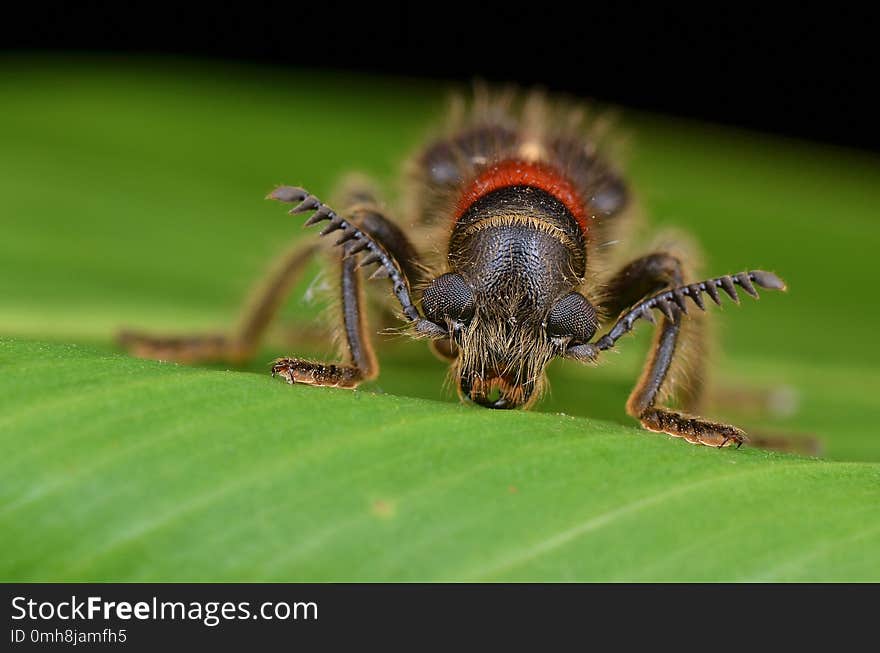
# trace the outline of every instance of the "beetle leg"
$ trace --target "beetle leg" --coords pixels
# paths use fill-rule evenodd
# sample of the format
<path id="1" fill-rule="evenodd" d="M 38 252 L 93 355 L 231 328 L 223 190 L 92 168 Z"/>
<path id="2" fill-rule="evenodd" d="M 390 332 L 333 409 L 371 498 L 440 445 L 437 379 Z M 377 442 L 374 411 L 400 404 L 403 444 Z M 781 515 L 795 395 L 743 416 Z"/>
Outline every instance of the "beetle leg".
<path id="1" fill-rule="evenodd" d="M 124 330 L 117 335 L 117 342 L 138 357 L 177 361 L 185 363 L 212 362 L 242 363 L 252 357 L 268 325 L 277 312 L 284 298 L 296 282 L 305 266 L 317 249 L 317 245 L 297 243 L 280 256 L 256 289 L 242 311 L 238 326 L 229 333 L 199 334 L 176 336 L 160 336 L 138 331 Z"/>
<path id="2" fill-rule="evenodd" d="M 714 446 L 741 445 L 746 439 L 744 432 L 736 427 L 690 415 L 659 406 L 676 391 L 687 408 L 697 407 L 702 393 L 702 385 L 699 378 L 703 361 L 701 346 L 704 335 L 701 320 L 691 319 L 683 326 L 681 310 L 669 310 L 659 322 L 650 357 L 638 382 L 627 402 L 627 412 L 641 422 L 644 428 L 683 438 L 690 442 Z M 670 254 L 660 252 L 645 256 L 627 265 L 611 280 L 603 307 L 610 311 L 620 311 L 637 299 L 656 292 L 663 287 L 679 287 L 685 282 L 682 262 Z M 601 346 L 607 336 L 596 341 L 598 349 L 605 349 L 613 345 L 616 338 L 606 347 Z M 686 348 L 694 348 L 691 356 L 681 355 Z M 677 360 L 679 369 L 672 371 Z"/>
<path id="3" fill-rule="evenodd" d="M 656 405 L 676 390 L 674 386 L 675 377 L 670 373 L 676 353 L 681 357 L 684 346 L 697 345 L 702 333 L 694 330 L 691 322 L 691 330 L 686 339 L 682 338 L 682 327 L 680 315 L 670 319 L 664 317 L 658 328 L 651 355 L 638 382 L 626 404 L 627 413 L 638 419 L 647 430 L 665 433 L 685 439 L 689 442 L 721 447 L 734 443 L 737 447 L 747 440 L 745 433 L 737 427 L 693 416 Z M 694 369 L 683 369 L 681 375 L 690 382 L 688 386 L 680 389 L 690 403 L 696 404 L 700 398 L 700 384 Z"/>
<path id="4" fill-rule="evenodd" d="M 367 322 L 357 260 L 343 253 L 341 257 L 341 276 L 340 291 L 345 344 L 348 361 L 345 365 L 310 361 L 296 358 L 279 358 L 272 364 L 272 376 L 279 375 L 290 383 L 302 383 L 313 385 L 353 388 L 363 381 L 373 378 L 378 374 L 378 365 L 367 332 Z"/>
<path id="5" fill-rule="evenodd" d="M 342 230 L 335 244 L 341 246 L 341 275 L 340 294 L 345 345 L 348 362 L 342 365 L 310 361 L 296 358 L 279 358 L 273 364 L 271 374 L 280 376 L 291 383 L 351 388 L 378 375 L 378 365 L 370 341 L 360 279 L 362 267 L 372 262 L 381 263 L 378 272 L 386 272 L 394 283 L 395 294 L 403 307 L 405 316 L 418 322 L 420 315 L 412 304 L 407 305 L 410 279 L 420 280 L 421 268 L 416 251 L 399 227 L 382 215 L 372 198 L 360 195 L 360 203 L 350 208 L 347 219 L 340 218 L 330 209 L 316 200 L 315 212 L 332 221 L 322 234 Z M 282 186 L 270 195 L 274 200 L 303 202 L 304 198 Z M 359 261 L 356 254 L 365 250 L 368 255 Z"/>
<path id="6" fill-rule="evenodd" d="M 242 311 L 236 327 L 228 333 L 212 333 L 172 336 L 163 336 L 132 330 L 122 330 L 117 337 L 119 344 L 137 356 L 185 363 L 216 362 L 242 363 L 252 358 L 269 325 L 310 259 L 318 249 L 318 245 L 313 243 L 305 244 L 298 242 L 283 253 L 255 289 Z M 352 222 L 379 241 L 395 260 L 400 260 L 403 274 L 418 280 L 421 271 L 415 251 L 399 228 L 378 211 L 375 198 L 362 188 L 351 188 L 346 193 L 346 205 L 352 205 Z M 346 243 L 347 249 L 355 249 L 355 243 Z"/>

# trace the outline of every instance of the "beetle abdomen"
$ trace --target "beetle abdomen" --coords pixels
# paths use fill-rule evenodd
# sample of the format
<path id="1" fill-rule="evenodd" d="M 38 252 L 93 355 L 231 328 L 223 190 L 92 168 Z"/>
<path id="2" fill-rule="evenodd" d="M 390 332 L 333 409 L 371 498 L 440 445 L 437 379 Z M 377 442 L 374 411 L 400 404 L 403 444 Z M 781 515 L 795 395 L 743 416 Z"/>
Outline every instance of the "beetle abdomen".
<path id="1" fill-rule="evenodd" d="M 522 186 L 538 188 L 552 195 L 564 204 L 593 244 L 597 245 L 609 239 L 609 219 L 622 213 L 629 203 L 626 184 L 603 154 L 607 149 L 601 120 L 586 121 L 580 107 L 563 101 L 549 101 L 537 92 L 521 96 L 503 94 L 478 94 L 474 101 L 460 107 L 463 111 L 455 112 L 445 133 L 416 154 L 409 167 L 414 188 L 408 206 L 414 223 L 448 226 L 451 218 L 458 218 L 478 199 L 500 188 Z"/>

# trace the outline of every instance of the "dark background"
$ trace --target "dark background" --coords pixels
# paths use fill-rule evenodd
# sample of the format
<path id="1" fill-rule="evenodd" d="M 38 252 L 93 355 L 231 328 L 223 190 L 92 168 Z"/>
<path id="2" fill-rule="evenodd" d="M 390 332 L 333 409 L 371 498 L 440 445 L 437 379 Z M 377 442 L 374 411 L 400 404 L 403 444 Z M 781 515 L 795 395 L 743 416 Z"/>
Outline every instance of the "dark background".
<path id="1" fill-rule="evenodd" d="M 295 66 L 459 80 L 480 76 L 491 80 L 530 83 L 641 109 L 738 125 L 769 132 L 880 151 L 880 131 L 877 126 L 878 12 L 830 2 L 808 7 L 750 7 L 737 3 L 696 10 L 688 7 L 659 8 L 613 3 L 540 2 L 476 3 L 444 2 L 361 4 L 335 2 L 268 4 L 252 3 L 236 6 L 167 7 L 156 3 L 72 3 L 68 6 L 20 5 L 0 23 L 0 47 L 8 51 L 38 50 L 174 54 Z"/>

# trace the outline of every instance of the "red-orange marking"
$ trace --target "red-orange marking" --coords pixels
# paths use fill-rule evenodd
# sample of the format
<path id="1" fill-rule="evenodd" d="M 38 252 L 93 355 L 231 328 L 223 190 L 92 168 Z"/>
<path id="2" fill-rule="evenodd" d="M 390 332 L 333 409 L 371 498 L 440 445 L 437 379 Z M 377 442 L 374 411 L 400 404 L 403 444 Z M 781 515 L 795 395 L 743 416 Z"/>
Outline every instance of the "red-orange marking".
<path id="1" fill-rule="evenodd" d="M 481 172 L 465 189 L 458 202 L 455 217 L 456 221 L 479 199 L 496 190 L 516 186 L 528 186 L 537 188 L 553 196 L 563 204 L 575 218 L 585 234 L 588 230 L 587 225 L 588 215 L 586 206 L 579 196 L 574 186 L 559 170 L 546 164 L 516 160 L 505 160 L 494 165 Z"/>

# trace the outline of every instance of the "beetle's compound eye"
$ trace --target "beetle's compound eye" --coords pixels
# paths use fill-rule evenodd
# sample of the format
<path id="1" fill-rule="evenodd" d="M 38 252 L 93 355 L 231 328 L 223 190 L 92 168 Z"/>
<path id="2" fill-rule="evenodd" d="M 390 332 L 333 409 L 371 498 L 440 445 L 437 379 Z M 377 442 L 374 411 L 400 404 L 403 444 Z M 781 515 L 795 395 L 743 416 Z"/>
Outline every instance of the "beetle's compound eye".
<path id="1" fill-rule="evenodd" d="M 473 317 L 475 310 L 475 299 L 473 291 L 461 275 L 454 273 L 446 273 L 435 279 L 424 291 L 422 297 L 422 307 L 427 318 L 441 325 L 446 323 L 447 318 L 455 321 L 466 322 Z"/>
<path id="2" fill-rule="evenodd" d="M 597 326 L 597 319 L 595 309 L 586 298 L 575 291 L 564 296 L 556 302 L 548 317 L 547 324 L 548 333 L 551 337 L 568 338 L 580 343 L 588 343 L 595 333 Z"/>

